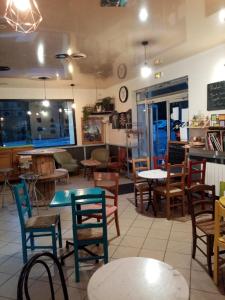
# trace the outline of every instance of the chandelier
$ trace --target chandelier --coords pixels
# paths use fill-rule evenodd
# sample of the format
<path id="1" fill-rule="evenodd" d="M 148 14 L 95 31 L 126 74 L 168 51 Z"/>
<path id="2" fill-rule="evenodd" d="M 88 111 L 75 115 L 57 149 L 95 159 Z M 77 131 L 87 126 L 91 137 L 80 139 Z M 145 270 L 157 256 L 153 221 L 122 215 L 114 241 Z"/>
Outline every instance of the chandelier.
<path id="1" fill-rule="evenodd" d="M 14 30 L 18 32 L 27 33 L 34 32 L 42 21 L 42 17 L 37 4 L 35 0 L 7 0 L 7 4 L 5 13 L 4 17 L 9 24 Z"/>

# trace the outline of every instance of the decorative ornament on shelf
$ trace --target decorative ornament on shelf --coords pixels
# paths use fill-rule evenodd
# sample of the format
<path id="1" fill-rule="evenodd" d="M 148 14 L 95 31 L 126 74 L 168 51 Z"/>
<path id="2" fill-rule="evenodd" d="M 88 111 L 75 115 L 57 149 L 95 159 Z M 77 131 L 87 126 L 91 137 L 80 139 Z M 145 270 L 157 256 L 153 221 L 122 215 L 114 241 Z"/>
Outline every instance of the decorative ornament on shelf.
<path id="1" fill-rule="evenodd" d="M 42 17 L 37 4 L 35 0 L 8 0 L 6 10 L 4 16 L 7 22 L 15 31 L 25 33 L 30 33 L 35 31 L 41 22 L 42 21 Z"/>

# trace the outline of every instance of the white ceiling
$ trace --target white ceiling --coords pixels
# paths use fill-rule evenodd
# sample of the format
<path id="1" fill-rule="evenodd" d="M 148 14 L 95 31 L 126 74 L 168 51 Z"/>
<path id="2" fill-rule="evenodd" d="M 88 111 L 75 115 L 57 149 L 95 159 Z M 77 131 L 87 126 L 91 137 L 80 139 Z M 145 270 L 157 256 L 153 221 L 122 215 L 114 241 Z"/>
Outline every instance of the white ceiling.
<path id="1" fill-rule="evenodd" d="M 149 41 L 148 54 L 149 63 L 154 64 L 154 59 L 159 59 L 163 62 L 158 68 L 162 66 L 204 50 L 223 42 L 225 38 L 225 24 L 221 24 L 218 20 L 218 10 L 225 5 L 225 0 L 129 0 L 126 8 L 100 7 L 100 0 L 36 0 L 44 20 L 35 33 L 25 34 L 17 33 L 12 30 L 3 18 L 6 0 L 1 0 L 0 5 L 0 59 L 0 65 L 9 66 L 12 70 L 5 72 L 0 72 L 0 86 L 31 87 L 40 87 L 40 81 L 34 79 L 40 76 L 49 76 L 53 79 L 47 85 L 58 87 L 65 87 L 74 82 L 79 88 L 95 88 L 97 80 L 98 87 L 108 87 L 122 80 L 117 77 L 118 64 L 125 63 L 127 67 L 127 74 L 125 80 L 138 76 L 140 66 L 144 60 L 144 49 L 141 43 L 144 39 Z M 88 58 L 81 60 L 57 60 L 54 56 L 58 53 L 66 53 L 70 49 L 74 52 L 84 52 Z M 149 13 L 149 17 L 146 23 L 140 22 L 138 16 L 141 7 L 146 7 Z M 44 48 L 44 64 L 40 64 L 37 57 L 37 49 L 41 43 Z M 68 64 L 73 64 L 73 73 L 68 73 Z M 60 75 L 56 81 L 56 73 Z"/>

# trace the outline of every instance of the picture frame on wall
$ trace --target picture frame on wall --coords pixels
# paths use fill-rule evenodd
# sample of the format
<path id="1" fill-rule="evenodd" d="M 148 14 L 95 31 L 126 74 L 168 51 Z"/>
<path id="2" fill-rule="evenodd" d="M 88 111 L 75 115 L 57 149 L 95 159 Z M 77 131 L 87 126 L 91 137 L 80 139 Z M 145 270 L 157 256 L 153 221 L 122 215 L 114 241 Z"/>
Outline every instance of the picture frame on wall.
<path id="1" fill-rule="evenodd" d="M 92 118 L 92 117 L 85 120 L 82 117 L 81 123 L 82 121 L 82 144 L 103 144 L 104 142 L 104 129 L 103 118 L 96 118 L 98 117 Z"/>
<path id="2" fill-rule="evenodd" d="M 130 108 L 126 113 L 126 117 L 127 123 L 126 128 L 128 129 L 132 129 L 132 111 Z"/>
<path id="3" fill-rule="evenodd" d="M 112 115 L 112 129 L 119 129 L 120 128 L 119 125 L 119 113 L 118 112 L 114 112 Z"/>
<path id="4" fill-rule="evenodd" d="M 123 113 L 119 113 L 119 128 L 122 129 L 126 129 L 127 120 L 126 113 L 127 112 L 121 112 Z"/>

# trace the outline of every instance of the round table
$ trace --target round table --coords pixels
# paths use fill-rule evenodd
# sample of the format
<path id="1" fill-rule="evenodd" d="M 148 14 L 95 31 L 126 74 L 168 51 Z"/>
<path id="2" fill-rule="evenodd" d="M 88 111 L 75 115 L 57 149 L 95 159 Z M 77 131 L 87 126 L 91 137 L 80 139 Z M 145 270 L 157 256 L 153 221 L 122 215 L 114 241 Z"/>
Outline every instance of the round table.
<path id="1" fill-rule="evenodd" d="M 167 171 L 159 169 L 152 169 L 154 170 L 150 170 L 138 172 L 138 176 L 147 180 L 149 185 L 149 195 L 151 195 L 152 191 L 153 181 L 156 180 L 163 180 L 167 178 Z M 155 203 L 153 203 L 152 199 L 153 198 L 149 199 L 148 205 L 146 210 L 148 210 L 151 204 L 152 204 L 154 212 L 154 214 L 156 210 Z"/>
<path id="2" fill-rule="evenodd" d="M 57 153 L 65 152 L 66 150 L 65 149 L 57 148 L 50 148 L 48 149 L 37 149 L 19 152 L 18 154 L 21 155 L 28 155 L 32 157 L 32 171 L 36 174 L 40 175 L 41 176 L 45 176 L 53 174 L 55 170 L 55 165 L 54 154 Z"/>
<path id="3" fill-rule="evenodd" d="M 101 165 L 101 162 L 100 162 L 96 160 L 89 159 L 87 160 L 83 160 L 80 162 L 84 167 L 84 177 L 88 176 L 87 177 L 88 181 L 92 176 L 93 178 L 93 174 L 96 168 L 97 167 Z"/>
<path id="4" fill-rule="evenodd" d="M 142 171 L 138 173 L 138 176 L 142 178 L 144 178 L 148 180 L 153 180 L 166 179 L 167 177 L 167 171 L 166 171 L 159 169 L 154 169 L 152 170 Z"/>
<path id="5" fill-rule="evenodd" d="M 87 290 L 89 300 L 139 300 L 137 299 L 146 300 L 173 300 L 177 299 L 181 300 L 185 300 L 189 299 L 189 288 L 187 283 L 183 276 L 175 269 L 171 266 L 163 262 L 154 259 L 139 257 L 132 257 L 115 260 L 109 263 L 97 270 L 90 279 Z"/>
<path id="6" fill-rule="evenodd" d="M 43 205 L 47 205 L 51 200 L 55 192 L 55 181 L 68 175 L 68 171 L 66 169 L 65 172 L 55 170 L 55 166 L 54 153 L 65 152 L 65 149 L 57 148 L 49 148 L 47 149 L 39 149 L 24 151 L 17 153 L 20 155 L 28 155 L 32 157 L 32 172 L 38 176 L 38 180 L 36 184 L 37 190 L 39 193 L 39 197 L 38 201 L 44 203 L 40 203 L 39 206 Z"/>

